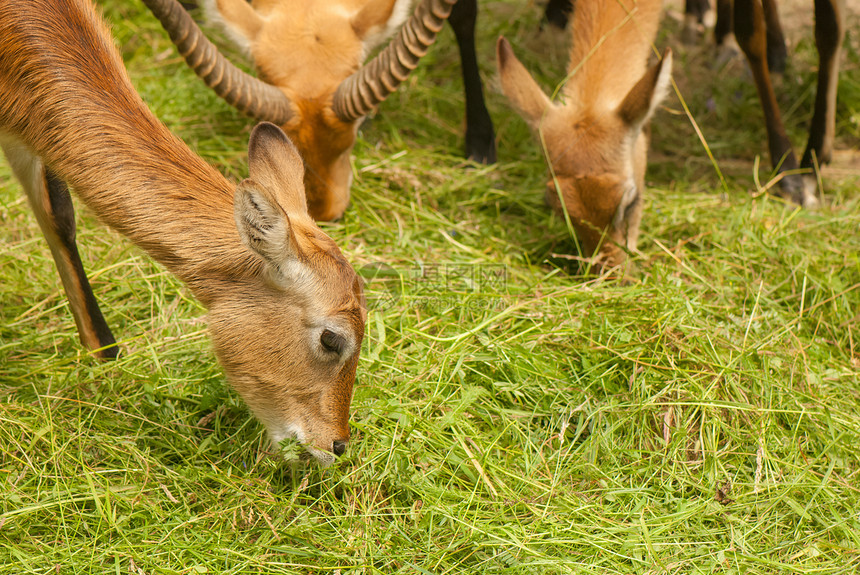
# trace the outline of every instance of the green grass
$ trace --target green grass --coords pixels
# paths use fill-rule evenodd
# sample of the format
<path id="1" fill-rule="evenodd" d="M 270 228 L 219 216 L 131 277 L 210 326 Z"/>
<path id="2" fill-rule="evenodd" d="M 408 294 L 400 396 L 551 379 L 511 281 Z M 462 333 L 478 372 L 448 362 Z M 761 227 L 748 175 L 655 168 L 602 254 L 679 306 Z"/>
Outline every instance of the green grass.
<path id="1" fill-rule="evenodd" d="M 740 66 L 721 79 L 708 67 L 709 51 L 677 46 L 678 26 L 668 20 L 659 44 L 676 48 L 676 79 L 728 182 L 724 188 L 675 96 L 656 117 L 637 280 L 628 285 L 578 275 L 570 258 L 576 248 L 563 223 L 543 206 L 544 162 L 524 123 L 510 111 L 494 83 L 493 40 L 503 32 L 548 88 L 563 75 L 565 50 L 534 51 L 538 8 L 511 0 L 482 5 L 479 48 L 499 140 L 499 164 L 472 167 L 460 159 L 462 99 L 454 38 L 447 29 L 418 71 L 363 130 L 354 153 L 353 205 L 340 223 L 324 225 L 356 267 L 387 265 L 402 277 L 376 277 L 368 285 L 372 303 L 353 405 L 353 439 L 346 457 L 329 469 L 295 467 L 272 456 L 263 430 L 225 383 L 207 341 L 204 310 L 179 282 L 79 206 L 79 244 L 97 296 L 124 352 L 117 362 L 98 362 L 82 349 L 46 244 L 7 165 L 0 163 L 0 506 L 0 573 L 194 574 L 199 573 L 774 573 L 831 574 L 860 572 L 860 212 L 859 173 L 844 169 L 825 176 L 826 206 L 802 212 L 766 196 L 752 195 L 754 158 L 763 155 L 760 180 L 769 180 L 758 102 Z M 187 69 L 138 0 L 102 1 L 136 86 L 160 119 L 233 180 L 243 177 L 250 122 L 217 99 Z M 781 94 L 791 134 L 799 145 L 811 111 L 814 47 L 809 40 L 798 46 Z M 852 15 L 840 89 L 839 149 L 856 148 L 860 139 L 860 59 L 856 17 Z"/>

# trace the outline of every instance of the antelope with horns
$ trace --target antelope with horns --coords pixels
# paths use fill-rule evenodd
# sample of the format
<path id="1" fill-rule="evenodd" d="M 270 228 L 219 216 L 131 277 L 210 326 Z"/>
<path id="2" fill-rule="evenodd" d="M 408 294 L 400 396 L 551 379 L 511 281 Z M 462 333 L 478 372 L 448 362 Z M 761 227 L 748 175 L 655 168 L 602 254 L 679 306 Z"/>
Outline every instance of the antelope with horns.
<path id="1" fill-rule="evenodd" d="M 204 35 L 176 0 L 143 0 L 160 21 L 190 67 L 220 96 L 247 115 L 281 125 L 297 146 L 305 163 L 305 183 L 310 214 L 320 221 L 341 218 L 349 202 L 352 175 L 350 156 L 360 121 L 405 80 L 432 43 L 458 0 L 422 0 L 406 23 L 411 0 L 252 0 L 202 0 L 210 19 L 220 23 L 236 43 L 252 56 L 259 79 L 234 68 Z M 484 119 L 472 135 L 467 127 L 467 141 L 480 140 L 489 151 L 472 153 L 481 160 L 494 160 L 494 137 L 478 79 L 476 88 L 479 98 L 467 99 L 468 124 Z M 366 66 L 361 65 L 370 50 L 400 26 L 399 34 Z M 460 21 L 471 19 L 473 29 L 475 13 L 475 0 L 462 0 Z M 461 46 L 468 46 L 471 31 L 466 23 L 454 28 Z M 477 76 L 477 63 L 469 71 Z"/>
<path id="2" fill-rule="evenodd" d="M 132 87 L 120 57 L 89 0 L 0 0 L 0 143 L 31 204 L 57 264 L 83 343 L 103 357 L 115 355 L 115 342 L 90 289 L 77 252 L 73 207 L 67 185 L 102 221 L 122 233 L 184 281 L 207 308 L 215 351 L 231 384 L 266 427 L 274 443 L 291 436 L 298 439 L 323 464 L 344 452 L 349 435 L 348 412 L 364 326 L 362 284 L 333 241 L 317 227 L 307 212 L 301 158 L 286 136 L 273 124 L 261 124 L 252 131 L 249 147 L 249 178 L 235 186 L 197 156 L 155 118 Z"/>
<path id="3" fill-rule="evenodd" d="M 572 44 L 567 81 L 561 92 L 562 102 L 552 102 L 516 58 L 508 41 L 500 36 L 497 45 L 497 60 L 503 92 L 540 138 L 550 170 L 546 193 L 547 202 L 557 211 L 569 217 L 586 256 L 594 255 L 601 266 L 615 266 L 624 263 L 627 250 L 635 250 L 640 225 L 648 140 L 647 122 L 667 92 L 671 75 L 671 52 L 667 48 L 661 60 L 648 69 L 647 64 L 661 15 L 661 0 L 577 0 L 571 24 Z"/>

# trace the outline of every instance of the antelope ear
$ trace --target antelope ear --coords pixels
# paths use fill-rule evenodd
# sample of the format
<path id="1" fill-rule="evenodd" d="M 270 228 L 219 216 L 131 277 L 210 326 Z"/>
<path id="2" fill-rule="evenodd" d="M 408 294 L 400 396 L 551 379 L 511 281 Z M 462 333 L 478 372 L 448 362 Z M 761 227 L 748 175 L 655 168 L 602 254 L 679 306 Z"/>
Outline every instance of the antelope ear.
<path id="1" fill-rule="evenodd" d="M 617 112 L 623 121 L 630 126 L 637 128 L 649 120 L 651 116 L 667 94 L 671 82 L 672 60 L 672 53 L 670 48 L 666 48 L 663 54 L 662 59 L 650 68 L 626 95 Z"/>
<path id="2" fill-rule="evenodd" d="M 255 41 L 263 25 L 263 19 L 246 0 L 203 0 L 203 7 L 208 21 L 219 24 L 229 35 L 233 42 L 249 53 L 251 44 Z"/>
<path id="3" fill-rule="evenodd" d="M 283 287 L 302 275 L 304 265 L 301 261 L 301 252 L 293 235 L 290 218 L 270 192 L 250 178 L 241 182 L 237 187 L 234 197 L 234 216 L 240 238 L 243 244 L 265 261 L 268 273 L 277 284 Z"/>
<path id="4" fill-rule="evenodd" d="M 266 189 L 288 214 L 307 215 L 307 203 L 303 179 L 304 175 L 303 163 L 298 151 L 283 131 L 277 126 L 266 121 L 257 125 L 251 133 L 249 144 L 249 178 Z"/>
<path id="5" fill-rule="evenodd" d="M 499 36 L 496 47 L 498 67 L 502 89 L 512 105 L 533 129 L 537 129 L 546 111 L 554 105 L 548 98 L 514 54 L 510 44 L 504 37 Z"/>
<path id="6" fill-rule="evenodd" d="M 406 0 L 370 0 L 350 19 L 350 24 L 357 37 L 364 43 L 365 49 L 369 50 L 396 30 L 407 18 L 410 1 Z"/>

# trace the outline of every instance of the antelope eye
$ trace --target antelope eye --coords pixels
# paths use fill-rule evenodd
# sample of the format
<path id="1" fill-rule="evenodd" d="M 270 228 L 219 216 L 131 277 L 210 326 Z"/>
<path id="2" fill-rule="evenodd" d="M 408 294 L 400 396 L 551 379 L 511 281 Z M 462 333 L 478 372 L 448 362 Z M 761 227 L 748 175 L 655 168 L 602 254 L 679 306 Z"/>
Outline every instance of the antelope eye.
<path id="1" fill-rule="evenodd" d="M 323 348 L 328 351 L 340 355 L 345 350 L 347 343 L 345 338 L 341 335 L 325 328 L 320 337 L 320 342 Z"/>

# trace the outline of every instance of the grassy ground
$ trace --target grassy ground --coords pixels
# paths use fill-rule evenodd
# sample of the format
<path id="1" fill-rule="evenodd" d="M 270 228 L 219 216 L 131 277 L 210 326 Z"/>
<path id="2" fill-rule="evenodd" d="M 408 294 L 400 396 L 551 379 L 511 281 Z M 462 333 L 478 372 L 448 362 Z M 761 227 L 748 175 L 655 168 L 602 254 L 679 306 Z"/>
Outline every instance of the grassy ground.
<path id="1" fill-rule="evenodd" d="M 677 22 L 669 17 L 659 43 L 677 48 L 676 81 L 727 180 L 721 181 L 675 96 L 657 116 L 637 280 L 630 285 L 576 276 L 570 234 L 542 203 L 543 161 L 523 122 L 511 112 L 493 84 L 495 35 L 504 33 L 548 87 L 564 72 L 564 49 L 536 36 L 538 8 L 509 0 L 484 4 L 479 44 L 499 139 L 499 164 L 469 167 L 460 159 L 462 99 L 452 35 L 447 31 L 417 73 L 363 131 L 354 153 L 354 202 L 343 221 L 325 226 L 356 267 L 397 272 L 370 281 L 371 308 L 353 407 L 353 440 L 343 461 L 328 469 L 294 467 L 271 456 L 263 430 L 225 383 L 207 342 L 203 309 L 174 278 L 80 208 L 79 243 L 96 292 L 124 352 L 118 362 L 100 363 L 83 351 L 44 240 L 6 164 L 0 164 L 0 499 L 0 573 L 680 573 L 855 573 L 860 571 L 860 236 L 859 175 L 846 151 L 860 143 L 860 51 L 852 14 L 837 117 L 842 166 L 825 173 L 825 207 L 803 212 L 755 192 L 754 161 L 766 151 L 755 92 L 736 63 L 720 78 L 706 50 L 677 46 Z M 216 99 L 188 71 L 138 0 L 101 0 L 136 86 L 167 125 L 232 179 L 243 177 L 249 122 Z M 802 34 L 781 90 L 790 131 L 799 143 L 811 109 L 814 50 L 810 33 Z M 764 156 L 758 180 L 769 180 Z"/>

